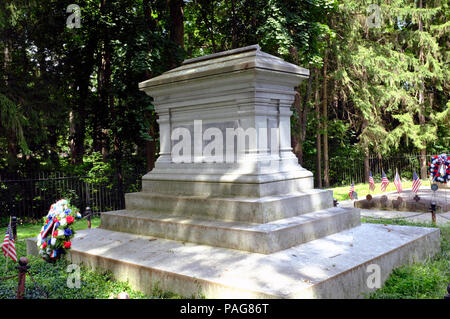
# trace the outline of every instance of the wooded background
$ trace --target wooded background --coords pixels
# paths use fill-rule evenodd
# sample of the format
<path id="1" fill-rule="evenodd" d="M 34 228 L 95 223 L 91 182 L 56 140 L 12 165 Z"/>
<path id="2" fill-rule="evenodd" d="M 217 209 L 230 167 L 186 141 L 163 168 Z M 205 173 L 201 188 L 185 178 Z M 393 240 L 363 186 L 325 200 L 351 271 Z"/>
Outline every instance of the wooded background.
<path id="1" fill-rule="evenodd" d="M 364 163 L 364 176 L 367 181 L 371 158 L 384 159 L 412 153 L 418 154 L 422 178 L 426 178 L 427 154 L 435 154 L 450 150 L 449 109 L 449 0 L 302 0 L 212 0 L 116 0 L 1 0 L 0 8 L 0 173 L 17 174 L 26 177 L 32 173 L 57 171 L 69 175 L 116 175 L 120 186 L 125 174 L 139 169 L 145 172 L 153 167 L 158 148 L 158 128 L 151 98 L 138 90 L 138 83 L 156 76 L 178 65 L 185 59 L 258 43 L 264 51 L 309 69 L 312 75 L 297 88 L 298 95 L 293 106 L 292 137 L 294 151 L 303 166 L 315 173 L 317 187 L 328 187 L 332 184 L 350 182 L 339 177 L 338 170 L 350 169 L 356 161 Z M 66 7 L 73 2 L 81 8 L 81 28 L 68 29 Z M 380 19 L 367 9 L 370 4 L 379 4 Z M 376 28 L 371 21 L 380 24 Z"/>

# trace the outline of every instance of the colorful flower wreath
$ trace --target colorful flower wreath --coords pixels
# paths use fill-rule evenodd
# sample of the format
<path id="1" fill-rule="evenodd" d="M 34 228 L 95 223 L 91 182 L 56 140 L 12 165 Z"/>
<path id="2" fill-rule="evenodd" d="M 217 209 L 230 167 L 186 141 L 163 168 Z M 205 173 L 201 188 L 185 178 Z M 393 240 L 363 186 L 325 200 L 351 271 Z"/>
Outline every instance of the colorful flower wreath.
<path id="1" fill-rule="evenodd" d="M 450 157 L 445 154 L 440 154 L 442 155 L 437 155 L 432 157 L 429 166 L 430 175 L 432 179 L 432 182 L 436 182 L 447 183 L 450 179 Z"/>
<path id="2" fill-rule="evenodd" d="M 75 234 L 73 226 L 76 218 L 82 218 L 76 207 L 71 206 L 67 200 L 62 199 L 51 205 L 49 212 L 44 219 L 44 225 L 42 228 L 40 233 L 37 238 L 37 245 L 39 248 L 39 253 L 45 261 L 55 260 L 65 253 L 71 246 L 71 240 Z"/>

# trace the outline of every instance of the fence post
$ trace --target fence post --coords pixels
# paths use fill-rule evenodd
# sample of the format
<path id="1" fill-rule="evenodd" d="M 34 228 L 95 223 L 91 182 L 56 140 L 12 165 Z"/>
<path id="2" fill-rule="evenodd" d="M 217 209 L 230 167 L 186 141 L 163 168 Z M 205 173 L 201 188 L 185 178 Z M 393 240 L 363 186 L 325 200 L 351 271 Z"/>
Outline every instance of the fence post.
<path id="1" fill-rule="evenodd" d="M 88 206 L 85 211 L 85 215 L 87 219 L 88 227 L 88 229 L 91 229 L 91 220 L 92 212 L 90 207 Z"/>
<path id="2" fill-rule="evenodd" d="M 23 299 L 24 298 L 25 290 L 25 282 L 26 274 L 28 270 L 30 267 L 28 264 L 28 258 L 22 256 L 19 260 L 19 266 L 15 266 L 17 267 L 15 268 L 19 270 L 18 280 L 17 297 L 15 298 L 19 299 Z"/>
<path id="3" fill-rule="evenodd" d="M 16 216 L 12 216 L 11 221 L 11 226 L 13 234 L 13 239 L 16 240 L 17 240 L 17 218 Z"/>
<path id="4" fill-rule="evenodd" d="M 432 218 L 432 221 L 433 225 L 436 225 L 436 204 L 435 202 L 431 202 L 430 206 L 430 210 Z"/>
<path id="5" fill-rule="evenodd" d="M 85 182 L 85 194 L 86 198 L 85 202 L 87 207 L 86 206 L 86 211 L 88 206 L 89 208 L 90 206 L 90 195 L 89 184 L 87 180 Z"/>

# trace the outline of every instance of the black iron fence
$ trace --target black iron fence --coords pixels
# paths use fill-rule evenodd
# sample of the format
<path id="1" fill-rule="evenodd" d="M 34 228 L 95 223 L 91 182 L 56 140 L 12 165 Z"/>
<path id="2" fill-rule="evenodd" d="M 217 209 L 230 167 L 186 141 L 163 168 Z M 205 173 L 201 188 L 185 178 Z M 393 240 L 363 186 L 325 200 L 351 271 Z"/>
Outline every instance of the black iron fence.
<path id="1" fill-rule="evenodd" d="M 402 178 L 410 180 L 412 179 L 413 171 L 415 171 L 420 178 L 420 163 L 421 155 L 417 154 L 410 154 L 399 157 L 389 157 L 385 158 L 371 157 L 369 159 L 369 167 L 375 180 L 380 182 L 383 169 L 389 179 L 393 180 L 397 168 L 401 177 Z M 348 185 L 353 181 L 355 183 L 365 183 L 364 168 L 364 157 L 353 159 L 336 157 L 330 159 L 330 183 L 333 186 Z M 426 155 L 426 160 L 427 166 L 430 161 L 431 157 L 439 154 L 433 154 L 431 155 Z"/>
<path id="2" fill-rule="evenodd" d="M 125 209 L 124 194 L 128 192 L 137 192 L 141 190 L 141 183 L 142 173 L 130 174 L 125 174 L 120 181 L 117 175 L 107 176 L 67 176 L 60 172 L 44 173 L 41 172 L 25 178 L 12 175 L 4 176 L 0 176 L 0 217 L 3 222 L 10 216 L 16 216 L 20 218 L 31 218 L 35 219 L 45 216 L 49 209 L 51 204 L 62 198 L 70 200 L 71 204 L 79 208 L 81 212 L 84 212 L 86 206 L 90 206 L 93 213 Z"/>
<path id="3" fill-rule="evenodd" d="M 67 176 L 60 172 L 42 173 L 27 174 L 26 178 L 15 175 L 0 175 L 0 224 L 5 224 L 8 216 L 16 216 L 20 218 L 40 218 L 48 212 L 51 204 L 62 198 L 69 199 L 73 205 L 79 208 L 81 212 L 85 211 L 86 206 L 90 206 L 93 213 L 125 209 L 124 194 L 128 192 L 137 192 L 141 190 L 141 179 L 144 172 L 125 173 L 120 181 L 117 175 L 105 176 Z M 420 176 L 420 155 L 412 154 L 399 157 L 379 158 L 375 157 L 369 158 L 369 166 L 376 182 L 380 182 L 383 169 L 388 177 L 392 181 L 397 167 L 402 178 L 411 179 L 414 169 Z M 352 182 L 357 183 L 364 183 L 364 158 L 351 159 L 335 157 L 330 159 L 330 182 L 331 186 L 348 185 Z M 427 163 L 433 155 L 426 155 Z"/>

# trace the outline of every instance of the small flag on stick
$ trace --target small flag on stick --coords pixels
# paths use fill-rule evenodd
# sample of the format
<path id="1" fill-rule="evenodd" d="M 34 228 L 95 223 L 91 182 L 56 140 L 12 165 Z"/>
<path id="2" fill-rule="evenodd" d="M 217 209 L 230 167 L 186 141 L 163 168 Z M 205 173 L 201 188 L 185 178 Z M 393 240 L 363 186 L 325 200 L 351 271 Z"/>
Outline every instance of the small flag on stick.
<path id="1" fill-rule="evenodd" d="M 394 183 L 396 187 L 398 193 L 401 193 L 402 191 L 402 185 L 400 177 L 398 173 L 398 171 L 396 168 L 396 174 L 394 179 Z"/>
<path id="2" fill-rule="evenodd" d="M 373 177 L 371 171 L 369 171 L 369 189 L 370 191 L 374 191 L 375 189 L 375 185 Z"/>
<path id="3" fill-rule="evenodd" d="M 353 200 L 354 186 L 354 184 L 353 181 L 350 189 L 349 192 L 350 199 Z"/>
<path id="4" fill-rule="evenodd" d="M 6 258 L 10 257 L 12 259 L 16 262 L 17 260 L 16 250 L 15 247 L 13 235 L 11 229 L 11 222 L 8 226 L 5 237 L 4 238 L 2 246 L 3 253 Z"/>
<path id="5" fill-rule="evenodd" d="M 381 190 L 383 192 L 385 192 L 388 185 L 389 185 L 389 181 L 386 176 L 384 170 L 382 172 Z"/>
<path id="6" fill-rule="evenodd" d="M 417 194 L 418 191 L 421 185 L 421 181 L 418 177 L 415 171 L 413 173 L 413 178 L 412 191 Z"/>

